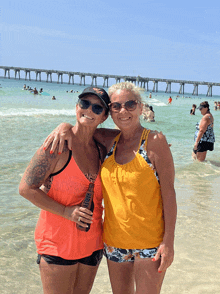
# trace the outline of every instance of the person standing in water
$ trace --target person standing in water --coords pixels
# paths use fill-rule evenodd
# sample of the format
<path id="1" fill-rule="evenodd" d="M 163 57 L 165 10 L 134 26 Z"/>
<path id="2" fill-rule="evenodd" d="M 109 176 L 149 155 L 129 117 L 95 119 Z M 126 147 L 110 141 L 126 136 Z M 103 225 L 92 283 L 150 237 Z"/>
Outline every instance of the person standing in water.
<path id="1" fill-rule="evenodd" d="M 196 105 L 194 104 L 193 103 L 192 108 L 190 111 L 190 115 L 195 115 Z"/>
<path id="2" fill-rule="evenodd" d="M 204 161 L 206 157 L 207 153 L 208 150 L 213 152 L 214 148 L 215 137 L 213 128 L 214 124 L 214 119 L 211 113 L 210 114 L 209 103 L 206 101 L 200 103 L 200 105 L 198 108 L 203 116 L 200 122 L 196 124 L 196 130 L 194 138 L 195 143 L 194 144 L 192 156 L 199 161 Z"/>
<path id="3" fill-rule="evenodd" d="M 172 103 L 172 99 L 171 95 L 168 99 L 168 104 L 171 104 Z"/>

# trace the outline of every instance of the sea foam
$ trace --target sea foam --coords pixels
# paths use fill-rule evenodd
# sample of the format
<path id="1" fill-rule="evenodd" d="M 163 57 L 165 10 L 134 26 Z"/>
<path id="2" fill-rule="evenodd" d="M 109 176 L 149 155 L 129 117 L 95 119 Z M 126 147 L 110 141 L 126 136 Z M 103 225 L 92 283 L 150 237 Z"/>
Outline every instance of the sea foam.
<path id="1" fill-rule="evenodd" d="M 76 114 L 76 110 L 74 109 L 69 110 L 65 109 L 58 109 L 60 110 L 52 109 L 47 109 L 29 108 L 18 108 L 20 109 L 14 108 L 2 108 L 0 111 L 0 117 L 9 117 L 14 116 L 12 117 L 19 116 L 41 116 L 48 115 L 57 116 L 61 115 L 68 116 L 75 116 Z"/>

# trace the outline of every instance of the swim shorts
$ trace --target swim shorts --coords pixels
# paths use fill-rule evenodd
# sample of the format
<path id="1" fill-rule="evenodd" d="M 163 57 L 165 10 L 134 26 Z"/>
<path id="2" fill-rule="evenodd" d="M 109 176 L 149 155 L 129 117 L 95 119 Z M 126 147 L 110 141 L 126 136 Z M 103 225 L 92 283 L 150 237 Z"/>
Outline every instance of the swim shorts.
<path id="1" fill-rule="evenodd" d="M 48 264 L 65 265 L 73 265 L 79 263 L 86 264 L 84 265 L 96 266 L 100 263 L 103 256 L 103 249 L 93 252 L 90 256 L 82 258 L 82 259 L 71 260 L 67 260 L 57 256 L 47 255 L 41 254 L 43 255 L 38 254 L 37 263 L 37 264 L 41 264 L 40 263 L 41 256 Z"/>
<path id="2" fill-rule="evenodd" d="M 199 143 L 197 149 L 198 150 L 194 150 L 193 148 L 193 152 L 196 154 L 198 152 L 204 152 L 210 150 L 208 151 L 213 151 L 214 149 L 214 143 L 202 141 L 202 142 Z"/>
<path id="3" fill-rule="evenodd" d="M 153 258 L 155 255 L 157 251 L 158 247 L 147 249 L 126 249 L 116 248 L 108 245 L 104 243 L 104 254 L 108 260 L 109 260 L 120 263 L 125 262 L 134 262 L 135 258 L 136 259 L 142 258 L 140 259 L 149 258 Z"/>

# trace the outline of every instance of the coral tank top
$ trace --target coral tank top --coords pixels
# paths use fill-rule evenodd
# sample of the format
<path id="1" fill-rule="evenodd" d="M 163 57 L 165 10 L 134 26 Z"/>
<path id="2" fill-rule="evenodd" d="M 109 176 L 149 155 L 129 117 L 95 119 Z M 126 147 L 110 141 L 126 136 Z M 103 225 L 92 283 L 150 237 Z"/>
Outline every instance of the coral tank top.
<path id="1" fill-rule="evenodd" d="M 57 256 L 70 260 L 79 259 L 90 255 L 95 251 L 103 248 L 102 233 L 102 214 L 103 210 L 102 203 L 102 189 L 100 175 L 99 173 L 94 183 L 94 193 L 93 200 L 94 204 L 93 221 L 88 232 L 81 231 L 76 228 L 76 223 L 44 210 L 41 210 L 35 232 L 35 241 L 38 253 L 43 254 Z M 90 182 L 78 167 L 70 151 L 69 160 L 63 169 L 57 173 L 51 175 L 51 187 L 47 195 L 56 201 L 66 206 L 79 205 L 83 200 L 88 189 Z"/>

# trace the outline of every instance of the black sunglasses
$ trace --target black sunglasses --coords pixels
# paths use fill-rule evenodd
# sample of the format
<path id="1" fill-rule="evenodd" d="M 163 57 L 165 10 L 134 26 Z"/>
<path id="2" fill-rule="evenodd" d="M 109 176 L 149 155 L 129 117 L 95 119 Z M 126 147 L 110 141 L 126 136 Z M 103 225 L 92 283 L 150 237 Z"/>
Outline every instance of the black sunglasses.
<path id="1" fill-rule="evenodd" d="M 129 100 L 124 103 L 114 102 L 109 104 L 110 108 L 111 111 L 114 112 L 119 112 L 123 106 L 127 111 L 134 111 L 136 108 L 138 103 L 140 103 L 140 101 L 136 100 Z"/>
<path id="2" fill-rule="evenodd" d="M 104 109 L 105 108 L 98 104 L 93 104 L 88 100 L 79 99 L 78 102 L 79 107 L 82 109 L 88 109 L 92 104 L 92 109 L 93 113 L 97 114 L 95 115 L 100 115 L 103 111 Z"/>

